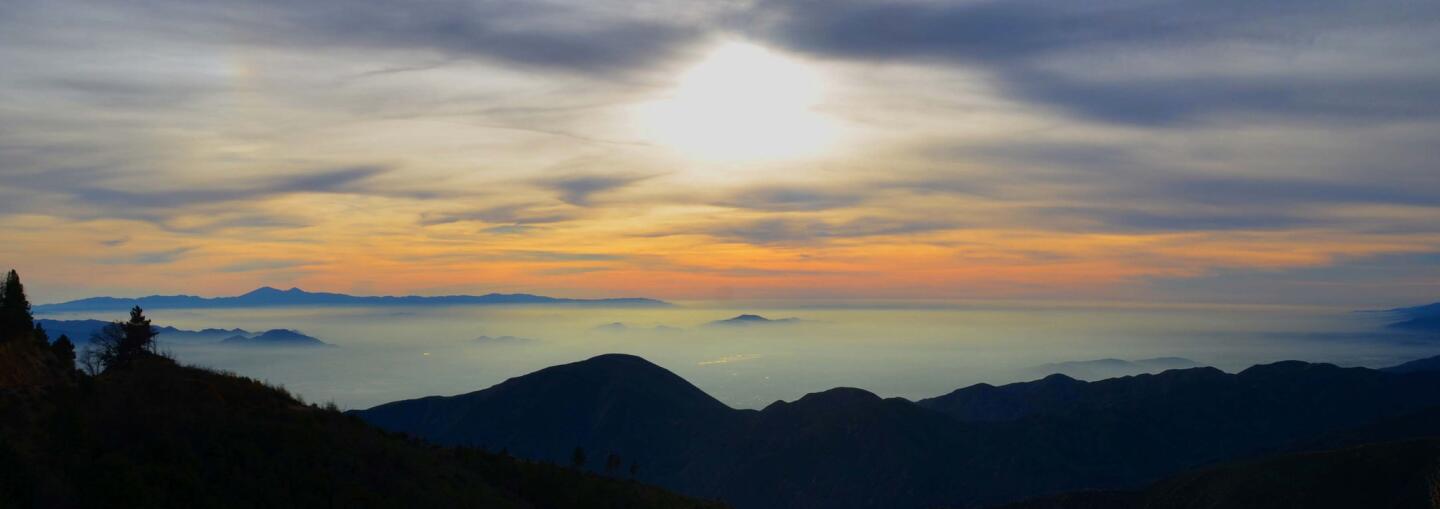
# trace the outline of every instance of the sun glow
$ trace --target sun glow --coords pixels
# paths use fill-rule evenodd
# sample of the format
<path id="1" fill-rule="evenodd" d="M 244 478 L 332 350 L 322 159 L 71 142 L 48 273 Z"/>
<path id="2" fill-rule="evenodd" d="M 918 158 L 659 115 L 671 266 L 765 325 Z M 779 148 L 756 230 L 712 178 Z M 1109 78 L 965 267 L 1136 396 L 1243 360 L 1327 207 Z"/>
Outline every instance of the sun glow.
<path id="1" fill-rule="evenodd" d="M 711 160 L 747 160 L 791 158 L 817 154 L 832 144 L 836 134 L 835 123 L 813 110 L 822 98 L 822 83 L 818 74 L 804 64 L 751 44 L 729 43 L 718 48 L 705 59 L 682 75 L 669 97 L 642 105 L 639 110 L 640 124 L 647 138 L 692 157 Z"/>

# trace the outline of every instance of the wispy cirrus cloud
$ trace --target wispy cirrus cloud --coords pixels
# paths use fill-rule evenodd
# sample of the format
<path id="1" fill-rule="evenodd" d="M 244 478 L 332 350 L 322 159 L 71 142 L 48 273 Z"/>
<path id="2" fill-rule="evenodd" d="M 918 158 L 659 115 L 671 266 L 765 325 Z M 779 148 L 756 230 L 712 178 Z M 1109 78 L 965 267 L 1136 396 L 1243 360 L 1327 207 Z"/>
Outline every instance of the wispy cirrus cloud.
<path id="1" fill-rule="evenodd" d="M 1222 115 L 1277 115 L 1311 120 L 1435 118 L 1440 112 L 1440 66 L 1426 55 L 1439 38 L 1440 6 L 1430 3 L 1357 2 L 1340 0 L 1263 2 L 1195 1 L 1102 1 L 1059 5 L 1041 0 L 958 2 L 919 2 L 880 0 L 762 2 L 751 19 L 759 20 L 757 34 L 793 48 L 822 55 L 873 61 L 898 60 L 978 67 L 994 73 L 1003 83 L 1002 89 L 1024 100 L 1053 105 L 1069 113 L 1100 121 L 1146 125 L 1184 124 Z"/>
<path id="2" fill-rule="evenodd" d="M 594 195 L 618 190 L 651 177 L 638 175 L 614 175 L 580 174 L 567 176 L 542 179 L 535 182 L 537 186 L 555 192 L 560 200 L 571 205 L 582 206 L 589 206 Z"/>
<path id="3" fill-rule="evenodd" d="M 154 251 L 142 251 L 120 256 L 108 257 L 99 261 L 104 264 L 115 265 L 161 265 L 171 263 L 181 258 L 188 253 L 194 250 L 193 246 L 176 248 Z"/>

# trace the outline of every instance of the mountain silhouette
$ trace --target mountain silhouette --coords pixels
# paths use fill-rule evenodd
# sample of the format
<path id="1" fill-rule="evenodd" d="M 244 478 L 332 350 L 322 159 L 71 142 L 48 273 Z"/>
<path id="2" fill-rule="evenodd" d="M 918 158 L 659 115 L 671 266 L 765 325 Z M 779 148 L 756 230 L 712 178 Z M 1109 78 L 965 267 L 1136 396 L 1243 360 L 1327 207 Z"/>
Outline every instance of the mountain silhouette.
<path id="1" fill-rule="evenodd" d="M 1093 380 L 1148 373 L 1156 373 L 1172 369 L 1199 368 L 1201 364 L 1189 359 L 1178 357 L 1161 357 L 1148 359 L 1128 360 L 1110 358 L 1080 361 L 1072 361 L 1044 364 L 1030 369 L 1029 371 L 1040 375 L 1061 374 L 1071 377 L 1086 380 Z"/>
<path id="2" fill-rule="evenodd" d="M 560 462 L 568 461 L 574 448 L 580 445 L 591 451 L 616 453 L 643 466 L 645 475 L 674 472 L 737 424 L 736 412 L 676 375 L 641 358 L 632 355 L 608 354 L 580 362 L 551 367 L 506 381 L 488 389 L 452 397 L 430 397 L 384 404 L 356 414 L 383 429 L 400 430 L 444 444 L 482 445 L 492 449 L 507 449 L 518 456 Z"/>
<path id="3" fill-rule="evenodd" d="M 1387 328 L 1404 331 L 1417 332 L 1440 332 L 1440 302 L 1426 305 L 1391 309 L 1380 311 L 1382 313 L 1399 318 L 1399 320 L 1388 324 Z"/>
<path id="4" fill-rule="evenodd" d="M 281 290 L 270 287 L 262 287 L 238 296 L 213 298 L 185 295 L 162 296 L 158 295 L 136 298 L 94 297 L 59 303 L 39 305 L 32 307 L 35 313 L 50 313 L 80 311 L 116 311 L 138 306 L 148 310 L 159 309 L 209 309 L 302 306 L 382 306 L 473 305 L 571 305 L 594 306 L 668 306 L 664 301 L 642 298 L 579 299 L 556 298 L 527 294 L 504 294 L 432 296 L 355 296 L 337 293 L 309 292 L 296 288 Z"/>
<path id="5" fill-rule="evenodd" d="M 778 508 L 977 507 L 1080 489 L 1131 489 L 1203 465 L 1282 451 L 1343 431 L 1440 407 L 1440 372 L 1398 373 L 1291 361 L 1258 366 L 1233 374 L 1206 367 L 1088 382 L 1058 375 L 1031 382 L 998 386 L 978 385 L 919 402 L 880 397 L 859 389 L 842 388 L 810 394 L 792 402 L 777 402 L 757 411 L 730 409 L 674 374 L 635 356 L 607 355 L 514 378 L 492 388 L 460 396 L 420 398 L 353 412 L 374 425 L 444 443 L 504 448 L 535 459 L 562 461 L 575 446 L 640 458 L 650 465 L 641 478 L 694 496 L 723 499 L 742 509 Z"/>
<path id="6" fill-rule="evenodd" d="M 1367 507 L 1431 509 L 1435 507 L 1440 488 L 1435 477 L 1436 466 L 1440 464 L 1440 439 L 1431 438 L 1365 445 L 1345 449 L 1275 455 L 1191 471 L 1153 484 L 1141 490 L 1070 493 L 1005 505 L 996 509 L 1218 509 L 1263 508 L 1349 509 Z"/>
<path id="7" fill-rule="evenodd" d="M 58 361 L 49 349 L 27 338 L 0 342 L 0 507 L 159 507 L 190 508 L 275 507 L 451 507 L 587 509 L 632 508 L 718 508 L 720 504 L 689 499 L 649 486 L 475 449 L 442 448 L 374 428 L 333 408 L 307 404 L 284 391 L 250 379 L 185 367 L 153 354 L 95 376 L 80 375 Z"/>
<path id="8" fill-rule="evenodd" d="M 38 319 L 34 322 L 45 329 L 50 337 L 57 338 L 63 334 L 77 344 L 86 343 L 93 334 L 97 333 L 112 322 L 91 319 L 71 320 Z M 233 336 L 250 336 L 256 334 L 239 328 L 229 329 L 208 328 L 199 330 L 187 330 L 169 326 L 156 326 L 155 330 L 159 333 L 158 340 L 164 342 L 176 341 L 181 342 L 211 343 L 220 341 Z"/>
<path id="9" fill-rule="evenodd" d="M 1428 372 L 1440 371 L 1440 356 L 1436 356 L 1407 362 L 1394 366 L 1381 369 L 1384 371 L 1395 373 L 1405 373 Z"/>
<path id="10" fill-rule="evenodd" d="M 792 318 L 771 319 L 763 316 L 752 314 L 742 314 L 731 318 L 709 322 L 707 325 L 714 326 L 737 326 L 760 325 L 786 324 L 799 322 L 798 318 Z"/>
<path id="11" fill-rule="evenodd" d="M 158 333 L 157 340 L 163 342 L 181 342 L 197 344 L 220 344 L 231 346 L 332 346 L 316 338 L 286 329 L 274 329 L 257 333 L 238 328 L 230 329 L 209 328 L 198 330 L 186 330 L 168 326 L 157 326 L 154 330 Z M 64 320 L 41 319 L 34 321 L 44 328 L 51 337 L 57 338 L 63 334 L 70 338 L 77 344 L 86 344 L 91 336 L 99 332 L 111 322 L 90 319 L 82 320 Z"/>
<path id="12" fill-rule="evenodd" d="M 237 335 L 224 339 L 219 343 L 229 346 L 256 347 L 314 347 L 333 346 L 318 339 L 293 330 L 283 329 L 273 329 L 256 335 Z"/>

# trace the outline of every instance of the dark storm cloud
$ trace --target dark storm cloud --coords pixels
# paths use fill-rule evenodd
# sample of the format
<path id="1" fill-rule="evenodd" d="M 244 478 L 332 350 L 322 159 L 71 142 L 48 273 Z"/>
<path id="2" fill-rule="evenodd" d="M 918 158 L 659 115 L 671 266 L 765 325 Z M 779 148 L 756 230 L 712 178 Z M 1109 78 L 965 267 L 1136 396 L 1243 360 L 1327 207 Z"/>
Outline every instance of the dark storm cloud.
<path id="1" fill-rule="evenodd" d="M 1440 2 L 1310 0 L 1241 1 L 1235 0 L 1108 0 L 1092 2 L 1056 2 L 1037 0 L 952 2 L 825 0 L 765 2 L 750 21 L 759 35 L 804 52 L 855 59 L 947 63 L 986 69 L 1001 80 L 1001 91 L 1021 99 L 1055 106 L 1073 114 L 1102 121 L 1154 125 L 1188 122 L 1218 112 L 1378 119 L 1440 117 L 1440 67 L 1425 49 L 1440 29 Z M 1264 57 L 1261 63 L 1221 70 L 1227 57 Z M 1378 59 L 1412 63 L 1374 72 L 1363 71 Z M 1150 72 L 1157 60 L 1185 72 Z M 1318 60 L 1328 62 L 1318 70 L 1300 66 Z M 1344 38 L 1357 36 L 1368 38 L 1361 44 Z M 1052 65 L 1070 60 L 1080 65 Z M 1225 48 L 1217 59 L 1216 48 Z"/>

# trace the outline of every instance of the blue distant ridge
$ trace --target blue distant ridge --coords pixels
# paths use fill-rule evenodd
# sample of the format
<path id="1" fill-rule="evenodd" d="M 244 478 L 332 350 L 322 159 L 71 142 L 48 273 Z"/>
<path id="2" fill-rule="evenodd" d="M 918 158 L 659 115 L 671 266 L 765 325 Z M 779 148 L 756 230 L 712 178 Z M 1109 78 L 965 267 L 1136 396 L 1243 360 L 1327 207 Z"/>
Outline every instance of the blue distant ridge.
<path id="1" fill-rule="evenodd" d="M 199 309 L 310 306 L 441 306 L 464 305 L 565 305 L 623 307 L 658 307 L 669 306 L 667 302 L 645 298 L 569 299 L 526 294 L 505 294 L 430 296 L 359 296 L 322 292 L 309 292 L 296 288 L 281 290 L 270 287 L 262 287 L 239 296 L 210 298 L 189 295 L 151 296 L 136 298 L 94 297 L 59 303 L 37 305 L 32 308 L 35 313 L 50 313 L 84 311 L 121 311 L 137 306 L 147 309 Z"/>

